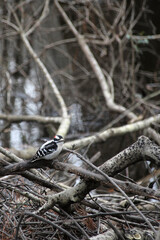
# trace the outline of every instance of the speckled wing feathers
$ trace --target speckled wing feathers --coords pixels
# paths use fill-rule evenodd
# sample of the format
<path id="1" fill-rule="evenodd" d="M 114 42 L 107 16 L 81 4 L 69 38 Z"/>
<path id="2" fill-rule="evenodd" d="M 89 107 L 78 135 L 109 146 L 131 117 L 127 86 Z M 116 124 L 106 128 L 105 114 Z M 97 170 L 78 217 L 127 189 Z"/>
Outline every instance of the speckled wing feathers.
<path id="1" fill-rule="evenodd" d="M 51 152 L 55 152 L 57 149 L 57 145 L 53 140 L 51 141 L 46 143 L 41 146 L 42 147 L 38 149 L 35 155 L 32 159 L 33 160 L 35 160 L 42 157 L 42 158 L 47 155 L 51 153 Z"/>

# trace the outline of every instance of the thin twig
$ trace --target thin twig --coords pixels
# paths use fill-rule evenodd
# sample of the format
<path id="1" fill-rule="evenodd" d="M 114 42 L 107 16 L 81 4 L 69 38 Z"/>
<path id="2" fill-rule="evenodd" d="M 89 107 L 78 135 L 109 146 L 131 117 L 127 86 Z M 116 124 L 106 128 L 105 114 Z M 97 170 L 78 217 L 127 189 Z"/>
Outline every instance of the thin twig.
<path id="1" fill-rule="evenodd" d="M 75 240 L 79 240 L 76 238 L 63 228 L 60 226 L 51 221 L 46 219 L 43 217 L 39 216 L 36 214 L 29 212 L 25 212 L 24 215 L 32 216 L 32 217 L 36 218 L 41 221 L 51 225 L 52 226 L 57 229 L 61 231 L 65 234 L 71 239 Z"/>
<path id="2" fill-rule="evenodd" d="M 80 230 L 84 235 L 86 238 L 87 239 L 89 239 L 89 236 L 88 235 L 83 229 L 80 225 L 81 224 L 77 224 L 79 223 L 71 216 L 65 211 L 61 208 L 60 208 L 63 214 L 65 215 L 72 220 L 75 224 Z"/>
<path id="3" fill-rule="evenodd" d="M 40 25 L 43 20 L 47 15 L 49 11 L 49 6 L 50 0 L 45 0 L 45 4 L 41 15 L 40 17 L 30 29 L 26 32 L 26 36 L 28 36 L 35 31 L 35 30 L 39 25 L 40 27 Z"/>

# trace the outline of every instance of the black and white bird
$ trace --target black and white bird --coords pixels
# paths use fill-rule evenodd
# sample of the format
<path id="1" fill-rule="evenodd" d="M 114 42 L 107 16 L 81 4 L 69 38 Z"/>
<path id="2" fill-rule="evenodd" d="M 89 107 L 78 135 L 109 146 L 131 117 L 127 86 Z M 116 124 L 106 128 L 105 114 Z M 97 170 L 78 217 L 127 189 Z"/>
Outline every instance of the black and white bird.
<path id="1" fill-rule="evenodd" d="M 55 158 L 59 155 L 62 150 L 63 144 L 64 144 L 64 140 L 62 136 L 58 135 L 55 135 L 53 140 L 50 140 L 46 142 L 38 149 L 36 153 L 31 160 L 31 162 L 34 162 L 41 159 L 50 160 L 54 159 Z"/>

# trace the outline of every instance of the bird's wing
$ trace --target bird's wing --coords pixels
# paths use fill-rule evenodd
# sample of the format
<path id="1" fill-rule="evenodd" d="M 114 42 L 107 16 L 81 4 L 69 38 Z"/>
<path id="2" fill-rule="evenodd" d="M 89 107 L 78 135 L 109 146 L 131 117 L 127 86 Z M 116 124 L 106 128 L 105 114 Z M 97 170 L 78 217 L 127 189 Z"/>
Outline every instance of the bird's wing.
<path id="1" fill-rule="evenodd" d="M 41 150 L 46 150 L 46 153 L 50 154 L 49 153 L 57 150 L 57 144 L 52 140 L 50 141 L 49 141 L 43 144 L 39 150 L 43 151 Z"/>
<path id="2" fill-rule="evenodd" d="M 57 145 L 52 139 L 51 141 L 47 141 L 49 142 L 43 144 L 37 151 L 35 155 L 32 159 L 33 160 L 39 159 L 42 158 L 47 155 L 51 153 L 52 152 L 53 152 L 57 150 Z"/>

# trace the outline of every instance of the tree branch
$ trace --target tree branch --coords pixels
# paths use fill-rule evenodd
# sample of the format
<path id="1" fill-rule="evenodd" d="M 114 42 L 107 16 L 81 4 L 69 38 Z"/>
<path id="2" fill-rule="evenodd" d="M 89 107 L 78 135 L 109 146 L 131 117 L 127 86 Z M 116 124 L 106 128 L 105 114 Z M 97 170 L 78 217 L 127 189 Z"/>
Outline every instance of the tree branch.
<path id="1" fill-rule="evenodd" d="M 26 33 L 24 32 L 17 15 L 16 14 L 11 7 L 10 7 L 14 17 L 17 23 L 19 29 L 15 28 L 13 28 L 17 30 L 21 37 L 25 46 L 29 53 L 33 58 L 35 62 L 36 62 L 43 73 L 46 79 L 50 85 L 52 90 L 56 97 L 58 101 L 61 108 L 62 114 L 62 120 L 57 133 L 65 137 L 66 133 L 67 134 L 70 124 L 70 119 L 68 114 L 66 105 L 63 98 L 60 93 L 55 83 L 52 78 L 47 69 L 40 59 L 36 53 L 33 49 L 28 40 L 27 37 Z M 41 16 L 41 20 L 45 18 Z M 43 11 L 43 13 L 46 13 L 46 11 Z M 46 6 L 45 4 L 44 9 Z"/>
<path id="2" fill-rule="evenodd" d="M 91 163 L 79 154 L 74 151 L 70 150 L 69 151 L 77 155 L 81 159 L 94 169 L 99 173 L 123 194 L 127 200 L 131 205 L 140 215 L 146 222 L 155 234 L 156 232 L 152 225 L 146 217 L 145 217 L 128 197 L 126 194 L 113 179 L 107 175 L 113 175 L 117 172 L 125 168 L 125 167 L 138 161 L 140 158 L 143 159 L 143 157 L 148 156 L 152 158 L 158 165 L 160 161 L 160 147 L 150 141 L 147 137 L 141 136 L 136 143 L 133 144 L 113 158 L 109 160 L 104 164 L 98 168 Z M 48 202 L 43 205 L 37 212 L 44 212 L 58 203 L 63 206 L 69 204 L 74 203 L 83 199 L 88 192 L 96 187 L 95 182 L 90 182 L 90 185 L 88 186 L 87 181 L 81 181 L 76 187 L 66 190 L 53 196 L 48 197 Z M 10 168 L 14 172 L 20 170 L 24 167 L 36 167 L 37 163 L 40 168 L 42 163 L 43 166 L 45 161 L 41 160 L 36 162 L 25 162 L 19 163 L 18 168 L 17 169 L 17 164 L 13 164 L 12 167 L 8 166 L 1 170 L 1 174 L 5 174 Z M 9 153 L 5 154 L 12 157 L 14 156 Z M 6 152 L 0 148 L 1 152 Z M 46 163 L 50 164 L 50 161 L 46 162 Z M 113 166 L 117 164 L 117 168 Z"/>
<path id="3" fill-rule="evenodd" d="M 96 182 L 95 186 L 96 188 L 97 184 L 102 183 L 105 187 L 114 188 L 113 184 L 109 182 L 101 175 L 85 169 L 80 167 L 77 167 L 73 165 L 67 163 L 63 163 L 58 161 L 53 161 L 53 162 L 41 160 L 36 162 L 32 163 L 28 161 L 24 161 L 20 163 L 12 164 L 8 165 L 7 167 L 1 168 L 0 173 L 0 177 L 13 174 L 19 174 L 28 179 L 41 185 L 56 191 L 64 190 L 58 186 L 52 183 L 44 180 L 26 171 L 32 168 L 45 168 L 46 166 L 52 169 L 69 172 L 70 173 L 75 174 L 87 181 L 92 181 Z M 122 181 L 115 179 L 113 179 L 125 192 L 143 196 L 155 199 L 160 200 L 160 191 L 148 188 L 143 187 L 141 186 L 127 181 L 127 182 Z M 77 153 L 72 151 L 70 151 L 75 154 Z"/>
<path id="4" fill-rule="evenodd" d="M 101 87 L 106 104 L 109 109 L 118 112 L 123 112 L 127 109 L 126 108 L 122 106 L 115 103 L 111 94 L 109 90 L 109 87 L 107 83 L 104 75 L 95 57 L 94 56 L 85 40 L 84 36 L 79 33 L 70 20 L 59 3 L 58 0 L 55 0 L 55 4 L 57 8 L 73 33 L 75 36 L 80 46 L 95 74 L 98 80 Z M 128 111 L 127 114 L 128 118 L 132 119 L 136 117 L 137 116 L 133 113 Z"/>
<path id="5" fill-rule="evenodd" d="M 40 17 L 30 29 L 26 32 L 26 36 L 28 36 L 35 31 L 35 30 L 39 25 L 40 27 L 40 25 L 43 20 L 48 15 L 49 11 L 49 6 L 50 0 L 45 0 L 45 4 L 41 15 Z"/>
<path id="6" fill-rule="evenodd" d="M 4 114 L 0 114 L 0 118 L 1 120 L 5 120 L 11 122 L 16 122 L 27 121 L 31 121 L 41 123 L 59 123 L 63 120 L 62 119 L 61 117 L 45 117 L 38 115 L 18 115 Z"/>
<path id="7" fill-rule="evenodd" d="M 82 139 L 75 140 L 68 143 L 65 143 L 65 147 L 70 149 L 74 147 L 75 148 L 81 148 L 87 146 L 88 144 L 95 143 L 102 141 L 104 141 L 109 138 L 115 136 L 123 135 L 130 132 L 134 132 L 147 128 L 153 124 L 156 123 L 160 123 L 160 114 L 154 116 L 141 121 L 136 122 L 119 127 L 113 128 L 108 129 L 102 132 L 95 135 L 89 136 L 90 137 L 85 137 Z"/>

